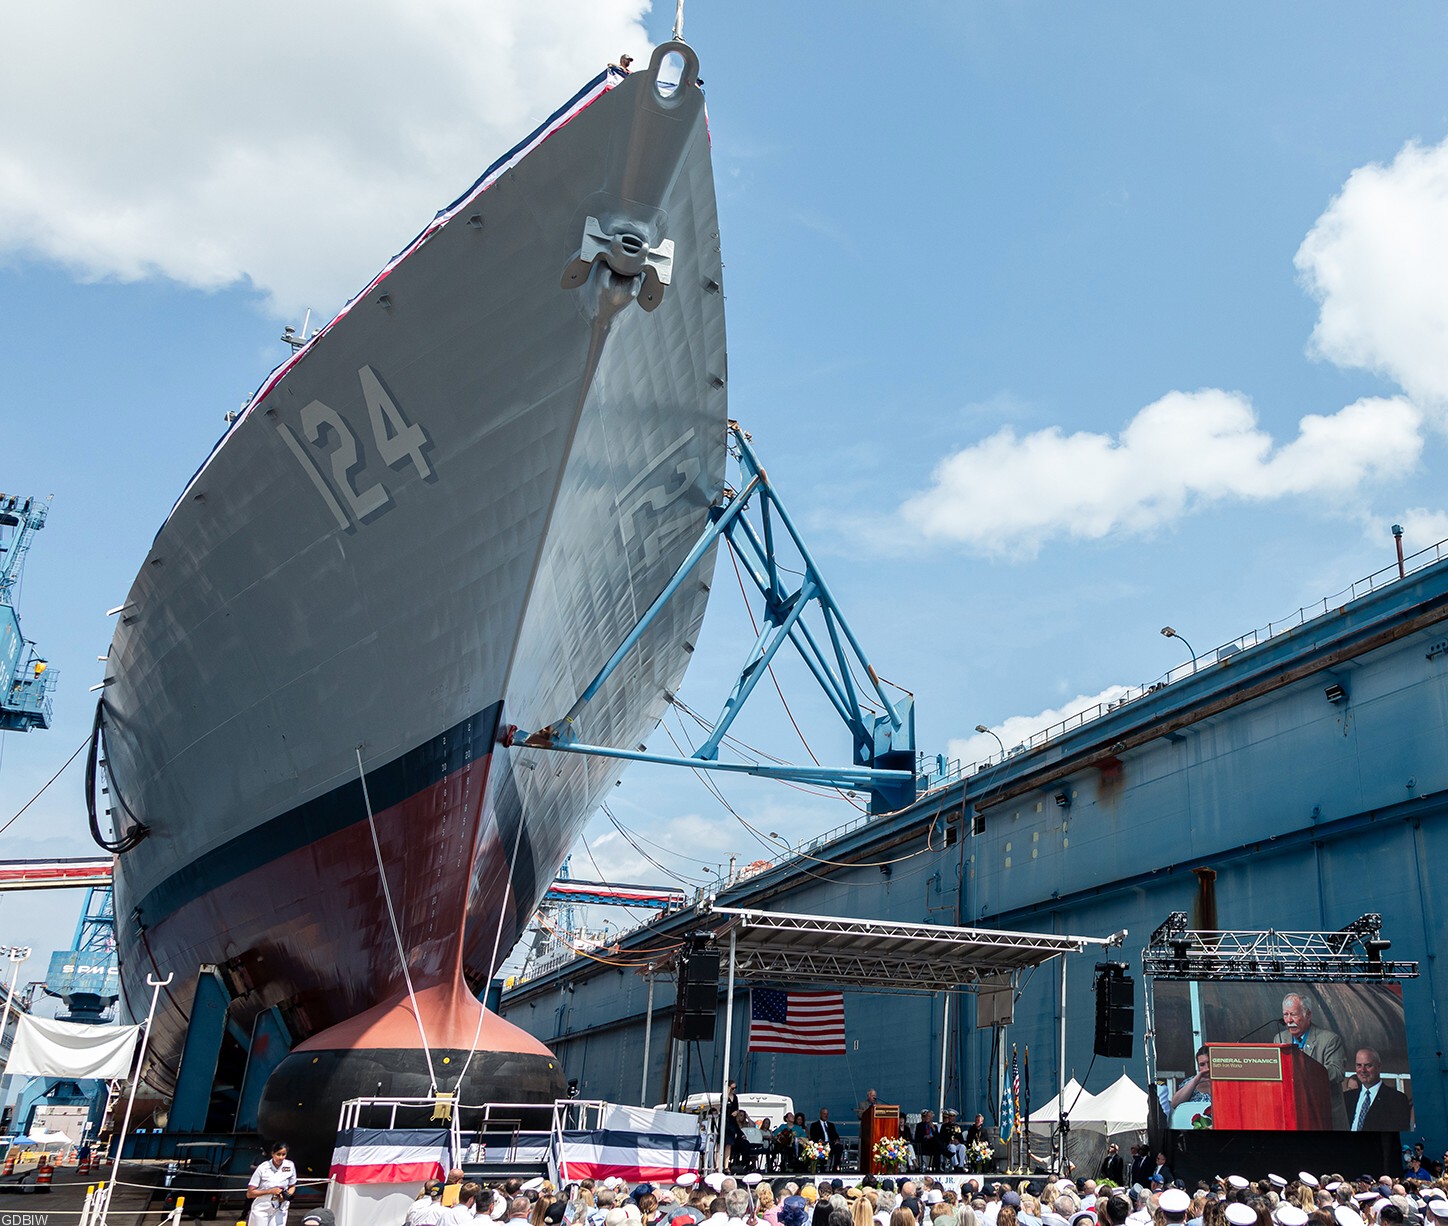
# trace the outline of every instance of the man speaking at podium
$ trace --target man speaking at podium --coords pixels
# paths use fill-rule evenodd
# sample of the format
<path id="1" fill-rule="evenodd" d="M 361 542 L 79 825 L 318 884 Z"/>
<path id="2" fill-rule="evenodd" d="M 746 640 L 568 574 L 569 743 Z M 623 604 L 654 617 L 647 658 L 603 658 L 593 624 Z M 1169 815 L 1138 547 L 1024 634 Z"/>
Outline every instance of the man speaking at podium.
<path id="1" fill-rule="evenodd" d="M 1336 1033 L 1313 1024 L 1313 1003 L 1310 997 L 1294 992 L 1284 996 L 1282 1003 L 1283 1030 L 1278 1031 L 1273 1041 L 1277 1044 L 1291 1044 L 1325 1068 L 1332 1089 L 1331 1108 L 1335 1130 L 1348 1129 L 1348 1120 L 1340 1093 L 1348 1066 L 1345 1045 Z"/>

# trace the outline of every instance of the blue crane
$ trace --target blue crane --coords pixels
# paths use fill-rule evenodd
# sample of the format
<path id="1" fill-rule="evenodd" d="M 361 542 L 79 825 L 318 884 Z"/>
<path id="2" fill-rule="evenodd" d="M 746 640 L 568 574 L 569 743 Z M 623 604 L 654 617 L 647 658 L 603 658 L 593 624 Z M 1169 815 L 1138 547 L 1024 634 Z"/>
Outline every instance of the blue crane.
<path id="1" fill-rule="evenodd" d="M 16 607 L 16 597 L 25 558 L 35 533 L 45 525 L 50 501 L 0 493 L 0 731 L 25 731 L 50 728 L 57 673 L 22 634 Z"/>

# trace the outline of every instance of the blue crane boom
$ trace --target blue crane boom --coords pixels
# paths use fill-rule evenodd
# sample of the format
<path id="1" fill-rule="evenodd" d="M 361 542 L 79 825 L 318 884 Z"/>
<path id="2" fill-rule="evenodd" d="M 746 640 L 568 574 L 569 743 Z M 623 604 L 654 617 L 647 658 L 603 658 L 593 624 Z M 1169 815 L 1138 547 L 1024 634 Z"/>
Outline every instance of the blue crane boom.
<path id="1" fill-rule="evenodd" d="M 53 694 L 58 674 L 22 635 L 16 607 L 16 596 L 24 561 L 35 533 L 45 525 L 50 501 L 0 493 L 0 731 L 24 731 L 50 727 L 53 711 Z"/>

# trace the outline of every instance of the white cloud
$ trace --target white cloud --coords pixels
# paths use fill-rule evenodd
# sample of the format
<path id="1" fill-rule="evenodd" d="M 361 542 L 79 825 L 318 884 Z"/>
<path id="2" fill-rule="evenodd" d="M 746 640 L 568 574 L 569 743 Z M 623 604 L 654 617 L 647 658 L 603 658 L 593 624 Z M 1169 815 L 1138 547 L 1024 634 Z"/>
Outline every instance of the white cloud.
<path id="1" fill-rule="evenodd" d="M 0 83 L 0 109 L 13 120 L 0 129 L 0 254 L 56 260 L 84 277 L 132 280 L 158 275 L 204 290 L 250 281 L 284 317 L 310 305 L 329 315 L 489 164 L 622 51 L 643 59 L 650 49 L 640 20 L 649 0 L 328 0 L 289 5 L 225 5 L 85 0 L 71 4 L 8 5 L 0 17 L 0 40 L 11 49 Z"/>
<path id="2" fill-rule="evenodd" d="M 1404 529 L 1403 546 L 1406 554 L 1411 555 L 1448 539 L 1448 511 L 1418 507 L 1404 510 L 1395 521 Z M 1375 520 L 1372 526 L 1372 539 L 1377 542 L 1386 541 L 1389 528 L 1387 521 Z"/>
<path id="3" fill-rule="evenodd" d="M 1128 693 L 1128 686 L 1113 685 L 1096 694 L 1078 696 L 1057 707 L 1034 714 L 1013 716 L 992 728 L 1008 752 L 1034 735 L 1083 713 L 1118 702 Z M 988 734 L 974 733 L 965 737 L 950 739 L 947 748 L 947 758 L 968 764 L 999 756 L 1000 748 L 995 737 Z"/>
<path id="4" fill-rule="evenodd" d="M 946 458 L 935 470 L 931 487 L 903 504 L 904 518 L 928 538 L 955 541 L 981 553 L 1031 554 L 1052 538 L 1097 539 L 1113 533 L 1146 531 L 1175 519 L 1198 503 L 1230 499 L 1259 501 L 1326 492 L 1340 499 L 1368 481 L 1405 474 L 1416 464 L 1422 448 L 1421 413 L 1404 398 L 1363 399 L 1331 415 L 1308 415 L 1301 420 L 1297 437 L 1280 447 L 1259 425 L 1250 401 L 1240 394 L 1210 389 L 1195 392 L 1172 392 L 1140 411 L 1118 435 L 1082 432 L 1068 435 L 1054 427 L 1020 436 L 1009 427 Z"/>
<path id="5" fill-rule="evenodd" d="M 1339 365 L 1365 368 L 1388 375 L 1412 397 L 1424 403 L 1448 404 L 1448 205 L 1448 143 L 1426 148 L 1410 141 L 1387 167 L 1376 163 L 1356 169 L 1301 244 L 1294 260 L 1308 291 L 1320 301 L 1319 317 L 1311 339 L 1311 350 Z"/>

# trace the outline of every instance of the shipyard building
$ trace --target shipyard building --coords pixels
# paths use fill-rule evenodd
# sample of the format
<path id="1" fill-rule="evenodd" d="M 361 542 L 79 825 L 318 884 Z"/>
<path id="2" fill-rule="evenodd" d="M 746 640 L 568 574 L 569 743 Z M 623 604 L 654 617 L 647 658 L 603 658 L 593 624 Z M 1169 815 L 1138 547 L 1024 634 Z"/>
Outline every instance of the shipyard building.
<path id="1" fill-rule="evenodd" d="M 859 821 L 725 886 L 713 902 L 786 912 L 1099 936 L 1129 930 L 1119 957 L 1138 975 L 1136 1036 L 1130 1061 L 1093 1059 L 1092 984 L 1098 949 L 1064 959 L 1068 1018 L 1064 1072 L 1097 1093 L 1126 1072 L 1140 1085 L 1147 1081 L 1141 949 L 1171 912 L 1187 912 L 1195 929 L 1340 929 L 1367 913 L 1379 913 L 1395 959 L 1418 959 L 1422 974 L 1402 983 L 1416 1122 L 1403 1141 L 1422 1137 L 1436 1154 L 1448 1133 L 1443 1071 L 1448 998 L 1433 961 L 1448 902 L 1442 865 L 1448 864 L 1448 562 L 1441 546 L 1328 600 L 1199 657 L 1162 681 L 1037 735 L 984 765 L 945 764 L 917 803 L 898 813 Z M 975 1004 L 966 993 L 947 1014 L 942 996 L 901 994 L 882 982 L 874 992 L 845 991 L 845 1057 L 747 1054 L 748 991 L 735 994 L 732 1071 L 744 1091 L 787 1093 L 812 1118 L 821 1105 L 846 1122 L 869 1087 L 907 1112 L 937 1106 L 943 1068 L 946 1105 L 994 1119 L 999 1029 L 978 1026 Z M 663 1102 L 673 1074 L 675 1093 L 719 1090 L 723 1015 L 715 1041 L 683 1046 L 670 1040 L 674 985 L 668 972 L 655 977 L 647 1070 L 643 1066 L 649 980 L 636 970 L 576 956 L 515 984 L 503 997 L 502 1014 L 552 1047 L 581 1096 L 624 1102 Z M 1024 983 L 1005 1042 L 1029 1050 L 1038 1105 L 1053 1096 L 1060 1072 L 1057 1031 L 1063 959 L 1057 958 Z M 664 947 L 701 928 L 702 914 L 691 906 L 624 935 L 623 949 Z"/>

